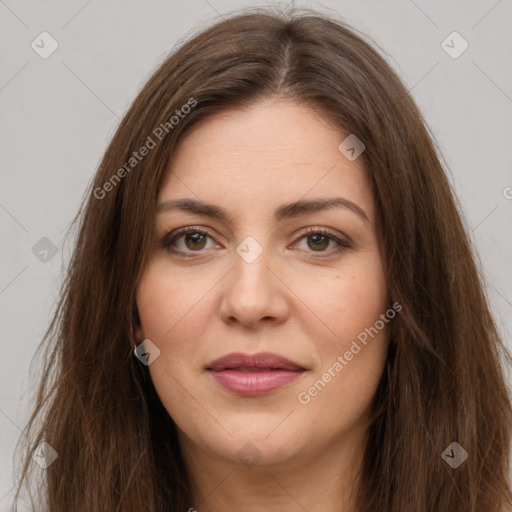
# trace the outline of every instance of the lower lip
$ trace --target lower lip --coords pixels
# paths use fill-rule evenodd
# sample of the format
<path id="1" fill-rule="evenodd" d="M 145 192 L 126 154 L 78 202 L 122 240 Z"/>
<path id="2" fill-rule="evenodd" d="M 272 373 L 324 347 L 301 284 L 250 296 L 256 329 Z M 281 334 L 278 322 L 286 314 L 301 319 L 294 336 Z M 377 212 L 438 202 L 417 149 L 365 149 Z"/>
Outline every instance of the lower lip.
<path id="1" fill-rule="evenodd" d="M 267 394 L 293 381 L 302 375 L 305 371 L 276 370 L 257 372 L 245 372 L 234 370 L 213 371 L 209 370 L 210 373 L 222 387 L 234 393 L 245 396 L 255 396 Z"/>

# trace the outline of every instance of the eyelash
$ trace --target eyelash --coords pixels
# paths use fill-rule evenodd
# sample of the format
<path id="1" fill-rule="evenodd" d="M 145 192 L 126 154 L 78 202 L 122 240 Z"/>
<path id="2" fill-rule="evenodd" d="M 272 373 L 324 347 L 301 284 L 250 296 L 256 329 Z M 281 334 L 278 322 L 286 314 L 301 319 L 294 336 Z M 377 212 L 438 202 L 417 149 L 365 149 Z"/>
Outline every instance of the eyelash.
<path id="1" fill-rule="evenodd" d="M 195 253 L 201 253 L 203 250 L 185 252 L 171 248 L 175 242 L 184 235 L 191 233 L 205 235 L 213 239 L 209 232 L 208 232 L 203 229 L 192 226 L 188 226 L 169 233 L 162 238 L 161 243 L 162 248 L 166 249 L 169 253 L 179 255 L 188 258 L 195 257 Z M 325 228 L 316 228 L 312 227 L 307 229 L 300 237 L 299 240 L 317 234 L 323 235 L 338 244 L 338 247 L 329 251 L 309 251 L 309 252 L 321 254 L 326 254 L 329 256 L 315 256 L 320 258 L 325 257 L 332 256 L 340 253 L 347 249 L 352 249 L 351 245 L 347 240 L 337 237 Z"/>

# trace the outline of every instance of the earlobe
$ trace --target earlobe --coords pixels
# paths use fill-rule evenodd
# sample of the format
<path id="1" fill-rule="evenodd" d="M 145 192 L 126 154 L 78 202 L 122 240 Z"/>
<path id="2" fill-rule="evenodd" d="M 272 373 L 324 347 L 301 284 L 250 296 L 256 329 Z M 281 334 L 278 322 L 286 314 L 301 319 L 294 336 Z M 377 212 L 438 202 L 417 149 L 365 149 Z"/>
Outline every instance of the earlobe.
<path id="1" fill-rule="evenodd" d="M 139 323 L 137 323 L 132 330 L 132 334 L 133 334 L 131 342 L 131 348 L 134 352 L 140 344 L 144 338 L 142 331 L 142 328 Z"/>

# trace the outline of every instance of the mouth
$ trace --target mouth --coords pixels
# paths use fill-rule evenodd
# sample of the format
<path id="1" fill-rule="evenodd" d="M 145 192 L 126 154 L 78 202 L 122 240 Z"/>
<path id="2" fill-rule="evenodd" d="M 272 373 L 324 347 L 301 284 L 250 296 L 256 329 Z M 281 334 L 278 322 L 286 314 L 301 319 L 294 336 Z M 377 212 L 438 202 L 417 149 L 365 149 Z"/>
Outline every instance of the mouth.
<path id="1" fill-rule="evenodd" d="M 269 353 L 248 354 L 232 353 L 215 360 L 208 365 L 206 369 L 221 387 L 232 393 L 244 396 L 257 396 L 267 394 L 290 383 L 308 371 L 302 366 L 284 357 Z"/>

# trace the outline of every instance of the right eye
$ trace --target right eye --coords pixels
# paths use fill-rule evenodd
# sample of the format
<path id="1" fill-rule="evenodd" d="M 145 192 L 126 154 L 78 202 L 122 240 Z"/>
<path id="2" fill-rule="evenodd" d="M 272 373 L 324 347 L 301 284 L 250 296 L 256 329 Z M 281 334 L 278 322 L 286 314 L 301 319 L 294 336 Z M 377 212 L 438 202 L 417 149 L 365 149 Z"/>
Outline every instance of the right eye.
<path id="1" fill-rule="evenodd" d="M 164 236 L 161 242 L 161 246 L 169 252 L 173 254 L 180 254 L 189 257 L 194 255 L 192 254 L 200 252 L 205 248 L 208 238 L 212 238 L 210 234 L 206 231 L 193 226 L 189 226 L 171 232 Z"/>

